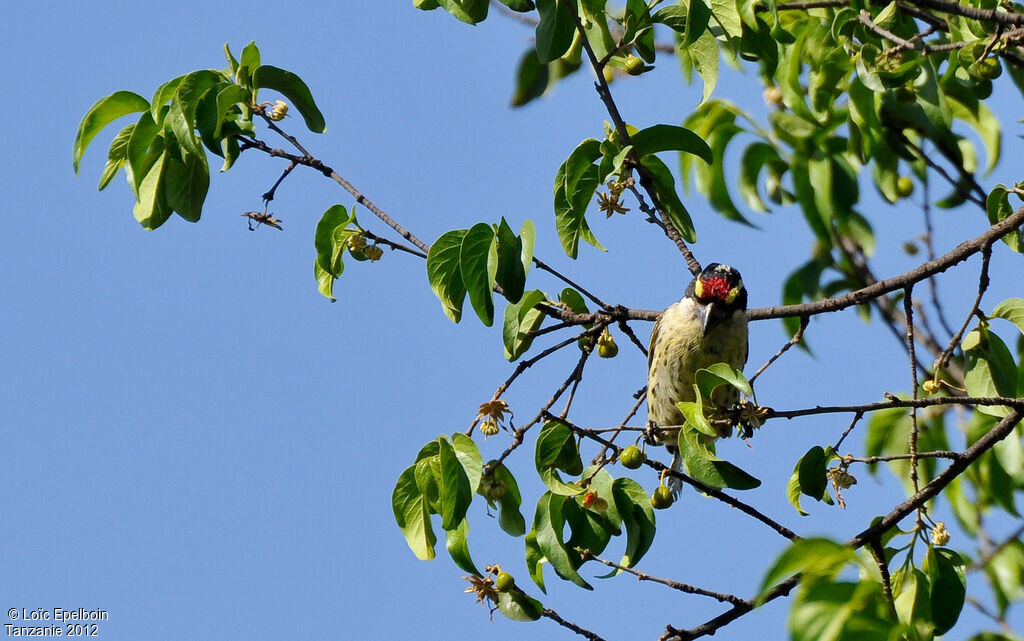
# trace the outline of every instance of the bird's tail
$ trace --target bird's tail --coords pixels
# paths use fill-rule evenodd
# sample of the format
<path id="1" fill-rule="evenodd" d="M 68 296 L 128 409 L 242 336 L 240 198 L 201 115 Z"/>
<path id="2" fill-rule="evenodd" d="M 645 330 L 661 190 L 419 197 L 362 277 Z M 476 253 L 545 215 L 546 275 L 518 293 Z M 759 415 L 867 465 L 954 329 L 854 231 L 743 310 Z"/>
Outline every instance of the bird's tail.
<path id="1" fill-rule="evenodd" d="M 678 499 L 682 485 L 681 479 L 673 475 L 667 475 L 666 481 L 666 485 L 670 490 L 674 498 Z M 683 463 L 678 448 L 671 448 L 673 459 L 671 467 L 672 471 L 683 473 Z"/>

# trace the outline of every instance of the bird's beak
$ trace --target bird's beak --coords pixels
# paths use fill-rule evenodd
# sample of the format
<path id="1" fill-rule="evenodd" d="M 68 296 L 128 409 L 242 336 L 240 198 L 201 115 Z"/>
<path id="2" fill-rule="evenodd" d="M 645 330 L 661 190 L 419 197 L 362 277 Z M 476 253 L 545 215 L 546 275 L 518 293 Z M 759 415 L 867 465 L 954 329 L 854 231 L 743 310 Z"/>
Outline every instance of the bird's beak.
<path id="1" fill-rule="evenodd" d="M 709 330 L 713 324 L 714 318 L 717 314 L 717 310 L 714 302 L 711 302 L 699 309 L 699 316 L 701 324 L 702 335 L 706 336 Z"/>

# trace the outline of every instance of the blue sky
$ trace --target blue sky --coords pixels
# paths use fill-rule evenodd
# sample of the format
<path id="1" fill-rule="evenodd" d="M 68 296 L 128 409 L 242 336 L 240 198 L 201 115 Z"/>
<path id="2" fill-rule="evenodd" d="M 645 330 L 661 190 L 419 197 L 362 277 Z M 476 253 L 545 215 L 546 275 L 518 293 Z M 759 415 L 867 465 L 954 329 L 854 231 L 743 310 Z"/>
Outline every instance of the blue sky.
<path id="1" fill-rule="evenodd" d="M 380 263 L 348 265 L 330 304 L 317 293 L 312 274 L 313 228 L 326 207 L 353 199 L 314 172 L 294 171 L 271 204 L 285 229 L 248 231 L 241 212 L 256 209 L 283 167 L 248 152 L 228 174 L 215 175 L 200 224 L 174 219 L 156 232 L 145 232 L 131 217 L 131 195 L 120 176 L 102 194 L 95 189 L 112 128 L 86 154 L 79 180 L 71 172 L 71 146 L 79 119 L 97 98 L 122 88 L 148 96 L 164 80 L 194 69 L 224 66 L 220 47 L 258 41 L 264 62 L 295 71 L 308 83 L 329 125 L 323 137 L 304 132 L 298 117 L 284 121 L 312 151 L 427 243 L 446 230 L 506 216 L 515 229 L 528 217 L 538 225 L 538 255 L 611 302 L 649 309 L 663 308 L 681 296 L 689 276 L 674 247 L 638 216 L 592 221 L 608 255 L 585 248 L 575 263 L 563 255 L 554 234 L 550 187 L 557 167 L 582 138 L 600 137 L 605 114 L 585 72 L 575 75 L 542 101 L 515 112 L 508 107 L 514 66 L 533 32 L 497 15 L 473 29 L 440 12 L 416 12 L 409 2 L 228 5 L 186 2 L 158 10 L 132 2 L 97 5 L 11 3 L 0 31 L 6 50 L 4 155 L 0 172 L 7 215 L 0 241 L 5 337 L 0 343 L 0 398 L 4 398 L 0 607 L 105 609 L 101 639 L 135 639 L 520 638 L 525 634 L 573 638 L 548 620 L 530 625 L 488 618 L 442 551 L 432 564 L 415 561 L 393 521 L 389 496 L 398 475 L 436 434 L 462 431 L 512 368 L 503 360 L 499 328 L 484 329 L 470 314 L 456 327 L 443 316 L 418 259 L 388 252 Z M 817 355 L 789 354 L 759 380 L 759 401 L 777 408 L 876 400 L 910 386 L 897 343 L 879 327 L 862 324 L 851 311 L 812 323 L 808 335 Z M 783 539 L 714 502 L 691 493 L 659 519 L 659 538 L 641 569 L 709 588 L 750 597 Z M 803 520 L 786 503 L 783 489 L 794 462 L 811 445 L 835 442 L 846 417 L 770 423 L 750 444 L 732 441 L 719 451 L 765 481 L 747 500 L 799 532 L 847 538 L 902 498 L 897 484 L 862 478 L 845 512 L 816 505 Z M 665 623 L 688 628 L 722 611 L 720 605 L 619 577 L 590 594 L 557 580 L 549 570 L 547 606 L 611 639 L 658 637 Z M 702 261 L 730 262 L 742 270 L 754 306 L 777 304 L 783 277 L 806 257 L 811 241 L 794 209 L 756 218 L 760 231 L 723 222 L 693 195 L 687 201 L 702 237 L 694 250 Z M 591 364 L 571 415 L 580 425 L 617 425 L 645 380 L 645 362 L 620 336 L 621 357 Z M 682 120 L 696 105 L 701 89 L 680 84 L 674 60 L 665 56 L 654 73 L 612 83 L 625 119 L 639 126 Z M 921 230 L 919 208 L 886 209 L 870 199 L 864 206 L 879 231 L 880 274 L 898 274 L 914 264 L 896 248 Z M 477 565 L 500 562 L 527 583 L 521 540 L 505 537 L 476 504 L 470 543 Z M 520 420 L 532 415 L 576 361 L 570 353 L 538 366 L 507 395 Z M 781 637 L 788 602 L 780 601 L 720 632 L 717 638 Z M 984 216 L 967 209 L 937 214 L 939 252 L 985 228 Z M 942 279 L 952 317 L 970 307 L 976 282 L 976 264 Z M 1018 98 L 1005 88 L 991 102 L 1004 116 L 1007 159 L 1019 156 Z M 752 327 L 750 365 L 756 368 L 785 341 L 777 321 Z M 763 104 L 753 78 L 728 72 L 717 93 L 756 110 Z M 513 466 L 523 485 L 527 518 L 540 491 L 525 452 Z M 996 278 L 988 302 L 1021 293 L 1008 278 Z M 996 252 L 993 274 L 1019 270 L 1018 257 Z M 1007 161 L 986 184 L 1020 179 Z M 481 445 L 485 458 L 499 454 L 505 443 L 500 435 Z M 561 284 L 536 274 L 530 284 L 555 293 Z M 966 638 L 979 621 L 974 613 L 950 638 Z M 657 484 L 651 473 L 637 477 L 649 490 Z M 384 234 L 364 209 L 360 221 Z M 858 452 L 863 432 L 847 441 Z"/>

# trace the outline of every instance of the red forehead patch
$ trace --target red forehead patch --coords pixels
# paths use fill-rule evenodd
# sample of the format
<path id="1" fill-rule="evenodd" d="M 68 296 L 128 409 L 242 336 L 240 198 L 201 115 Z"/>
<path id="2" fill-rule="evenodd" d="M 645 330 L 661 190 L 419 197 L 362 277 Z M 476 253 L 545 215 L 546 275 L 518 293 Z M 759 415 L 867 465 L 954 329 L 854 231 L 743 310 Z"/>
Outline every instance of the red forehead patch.
<path id="1" fill-rule="evenodd" d="M 703 298 L 724 301 L 729 293 L 731 288 L 726 278 L 714 276 L 702 281 L 701 293 Z"/>

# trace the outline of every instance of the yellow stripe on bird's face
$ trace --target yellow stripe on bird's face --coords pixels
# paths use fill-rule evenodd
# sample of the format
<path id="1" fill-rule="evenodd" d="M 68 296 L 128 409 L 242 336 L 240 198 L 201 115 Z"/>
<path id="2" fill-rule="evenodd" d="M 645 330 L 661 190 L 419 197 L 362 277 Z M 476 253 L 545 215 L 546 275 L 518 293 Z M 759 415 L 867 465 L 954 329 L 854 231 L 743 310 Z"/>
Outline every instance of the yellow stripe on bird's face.
<path id="1" fill-rule="evenodd" d="M 736 286 L 730 289 L 724 300 L 725 304 L 729 305 L 733 303 L 736 299 L 740 293 L 743 288 L 742 280 Z"/>

